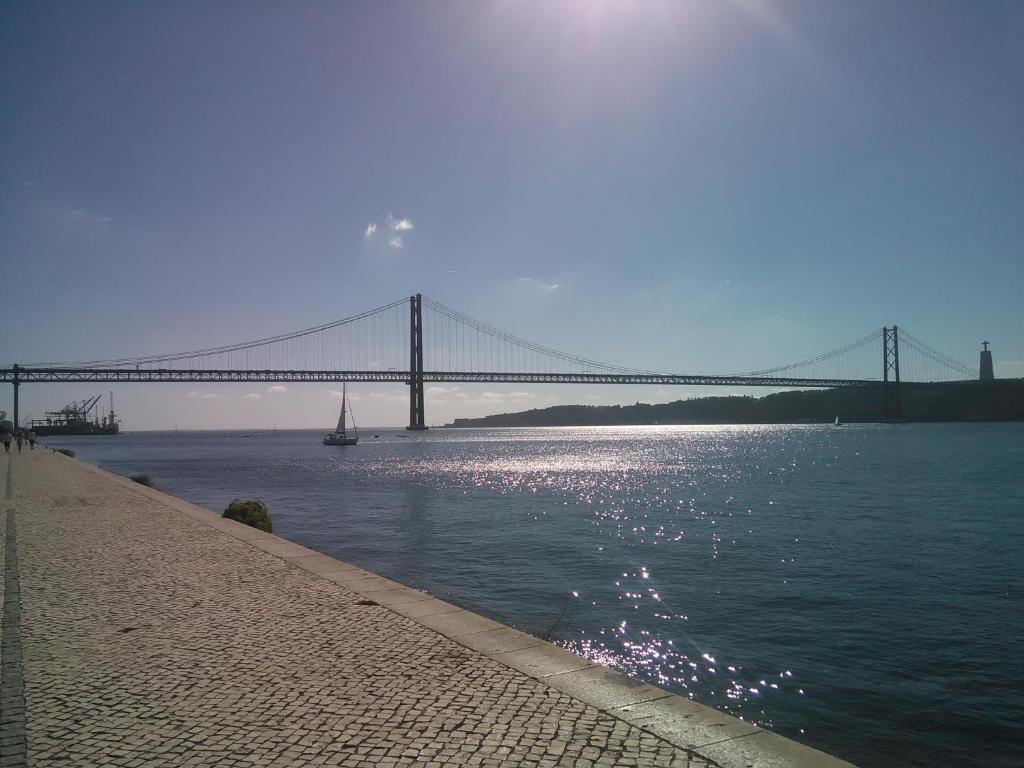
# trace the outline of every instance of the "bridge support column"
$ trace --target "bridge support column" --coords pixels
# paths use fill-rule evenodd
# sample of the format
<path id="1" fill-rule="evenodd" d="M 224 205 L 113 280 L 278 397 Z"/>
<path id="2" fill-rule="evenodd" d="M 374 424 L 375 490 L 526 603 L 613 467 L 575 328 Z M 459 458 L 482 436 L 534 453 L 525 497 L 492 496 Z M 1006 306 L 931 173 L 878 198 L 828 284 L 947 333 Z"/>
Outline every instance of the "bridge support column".
<path id="1" fill-rule="evenodd" d="M 891 329 L 886 327 L 882 328 L 883 352 L 883 416 L 886 421 L 901 421 L 901 399 L 899 358 L 898 327 L 894 325 Z M 893 381 L 890 383 L 890 372 L 893 372 Z"/>
<path id="2" fill-rule="evenodd" d="M 19 365 L 14 363 L 13 370 L 13 420 L 14 428 L 18 429 L 20 425 L 19 404 L 19 390 L 20 388 Z"/>
<path id="3" fill-rule="evenodd" d="M 410 420 L 407 430 L 419 431 L 426 430 L 424 394 L 422 324 L 421 294 L 410 297 L 410 378 L 409 382 L 410 390 Z"/>

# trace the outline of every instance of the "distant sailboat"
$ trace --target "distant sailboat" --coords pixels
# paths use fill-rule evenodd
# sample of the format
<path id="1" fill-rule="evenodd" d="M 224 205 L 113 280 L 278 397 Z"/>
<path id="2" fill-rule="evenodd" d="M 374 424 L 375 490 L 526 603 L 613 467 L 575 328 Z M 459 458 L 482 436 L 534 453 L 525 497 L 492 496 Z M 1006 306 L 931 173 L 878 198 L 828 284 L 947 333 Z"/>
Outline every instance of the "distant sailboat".
<path id="1" fill-rule="evenodd" d="M 343 393 L 340 417 L 335 431 L 324 436 L 323 441 L 323 445 L 339 446 L 352 445 L 356 445 L 358 441 L 358 431 L 353 417 L 352 421 L 353 429 L 353 436 L 348 436 L 346 429 L 346 414 L 347 394 L 345 385 L 343 383 Z"/>
<path id="2" fill-rule="evenodd" d="M 838 413 L 835 417 L 834 425 L 837 426 L 841 426 L 841 422 Z"/>

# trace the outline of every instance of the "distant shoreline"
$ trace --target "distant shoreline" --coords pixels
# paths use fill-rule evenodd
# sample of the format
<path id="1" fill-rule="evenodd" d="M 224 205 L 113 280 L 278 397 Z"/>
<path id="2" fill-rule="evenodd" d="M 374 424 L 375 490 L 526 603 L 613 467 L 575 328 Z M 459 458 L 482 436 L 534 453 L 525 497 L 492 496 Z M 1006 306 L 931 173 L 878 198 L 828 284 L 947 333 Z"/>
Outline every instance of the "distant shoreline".
<path id="1" fill-rule="evenodd" d="M 650 426 L 686 425 L 830 424 L 838 417 L 841 423 L 936 423 L 1024 421 L 1024 381 L 1014 379 L 985 384 L 922 388 L 904 384 L 902 395 L 902 411 L 899 418 L 886 419 L 879 389 L 841 388 L 824 390 L 783 392 L 760 397 L 739 396 L 698 398 L 667 403 L 603 406 L 581 405 L 559 406 L 473 418 L 457 418 L 443 428 L 511 427 Z"/>

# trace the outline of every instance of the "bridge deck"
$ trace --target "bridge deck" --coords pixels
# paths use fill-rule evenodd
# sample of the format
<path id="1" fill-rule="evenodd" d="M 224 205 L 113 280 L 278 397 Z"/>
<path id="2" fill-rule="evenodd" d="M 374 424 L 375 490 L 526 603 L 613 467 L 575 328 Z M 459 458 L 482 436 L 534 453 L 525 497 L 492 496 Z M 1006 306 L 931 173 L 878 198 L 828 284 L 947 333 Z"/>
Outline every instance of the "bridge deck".
<path id="1" fill-rule="evenodd" d="M 21 367 L 16 372 L 14 368 L 0 369 L 0 382 L 103 383 L 207 382 L 384 382 L 409 384 L 410 371 L 392 370 L 205 369 Z M 573 373 L 474 371 L 424 371 L 422 377 L 424 382 L 578 384 L 684 385 L 822 388 L 879 385 L 880 381 L 869 379 L 811 378 L 768 376 L 634 373 Z"/>
<path id="2" fill-rule="evenodd" d="M 3 620 L 0 763 L 13 765 L 182 766 L 429 765 L 541 766 L 578 765 L 722 766 L 846 765 L 827 756 L 648 685 L 643 685 L 524 634 L 359 569 L 43 449 L 4 456 L 0 475 L 5 603 Z"/>

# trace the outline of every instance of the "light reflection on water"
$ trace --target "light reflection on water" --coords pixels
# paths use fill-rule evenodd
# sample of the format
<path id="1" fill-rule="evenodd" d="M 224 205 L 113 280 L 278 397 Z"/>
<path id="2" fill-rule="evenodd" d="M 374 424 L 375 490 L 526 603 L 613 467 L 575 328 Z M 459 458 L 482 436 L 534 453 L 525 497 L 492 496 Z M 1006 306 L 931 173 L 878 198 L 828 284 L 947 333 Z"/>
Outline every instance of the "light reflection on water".
<path id="1" fill-rule="evenodd" d="M 422 436 L 390 431 L 350 449 L 324 449 L 315 433 L 129 435 L 61 441 L 118 472 L 148 472 L 160 486 L 216 510 L 238 495 L 260 496 L 271 505 L 276 532 L 525 629 L 553 637 L 580 654 L 866 765 L 921 764 L 958 755 L 972 763 L 985 748 L 991 762 L 1017 757 L 1022 731 L 1008 713 L 1019 705 L 1024 653 L 1019 623 L 1024 578 L 1020 562 L 1024 425 L 906 425 L 902 426 L 761 426 L 432 431 Z M 936 734 L 919 719 L 948 717 L 955 707 L 960 728 Z"/>
<path id="2" fill-rule="evenodd" d="M 460 451 L 444 459 L 432 456 L 397 467 L 381 461 L 371 471 L 440 479 L 453 488 L 469 486 L 505 494 L 525 493 L 555 495 L 571 512 L 563 517 L 574 527 L 561 535 L 577 537 L 579 521 L 592 525 L 589 544 L 605 555 L 611 546 L 619 556 L 605 568 L 607 581 L 567 591 L 569 607 L 544 634 L 560 634 L 564 646 L 598 661 L 702 700 L 714 699 L 716 706 L 769 728 L 774 724 L 762 706 L 764 695 L 804 694 L 790 669 L 749 668 L 737 658 L 721 665 L 689 625 L 687 570 L 718 559 L 723 549 L 753 537 L 753 508 L 738 509 L 735 496 L 715 493 L 715 488 L 761 474 L 782 476 L 797 469 L 797 461 L 761 470 L 774 442 L 794 437 L 794 428 L 777 426 L 702 428 L 621 428 L 542 431 L 503 432 L 484 457 Z M 493 432 L 470 434 L 469 444 L 493 440 Z M 528 516 L 560 514 L 546 505 Z M 796 433 L 824 434 L 818 428 L 795 429 Z M 672 550 L 657 556 L 651 548 L 661 545 Z M 661 564 L 655 574 L 647 560 Z M 791 451 L 803 451 L 798 438 Z M 627 571 L 610 573 L 626 563 Z M 796 562 L 793 555 L 779 562 Z"/>

